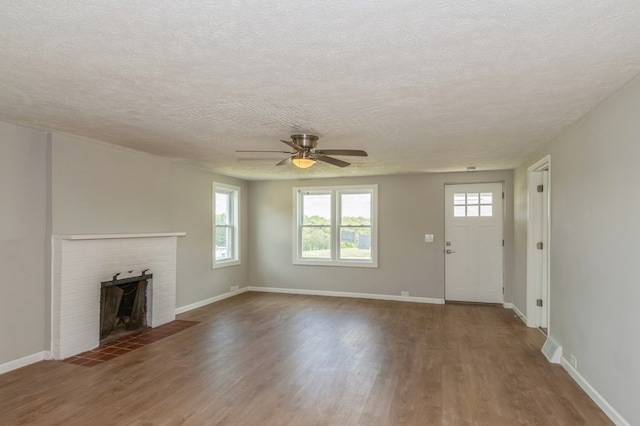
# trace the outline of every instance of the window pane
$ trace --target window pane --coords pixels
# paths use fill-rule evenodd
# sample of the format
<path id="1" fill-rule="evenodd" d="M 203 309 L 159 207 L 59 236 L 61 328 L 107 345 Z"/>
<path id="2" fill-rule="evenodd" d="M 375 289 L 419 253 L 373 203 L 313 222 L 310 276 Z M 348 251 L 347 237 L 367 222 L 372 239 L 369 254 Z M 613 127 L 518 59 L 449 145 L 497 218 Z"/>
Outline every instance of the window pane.
<path id="1" fill-rule="evenodd" d="M 216 225 L 226 225 L 230 224 L 230 203 L 231 197 L 229 193 L 215 192 L 215 215 Z"/>
<path id="2" fill-rule="evenodd" d="M 362 194 L 341 194 L 341 225 L 364 225 L 371 226 L 371 194 L 367 193 Z"/>
<path id="3" fill-rule="evenodd" d="M 352 259 L 371 260 L 371 228 L 356 228 L 342 227 L 340 233 L 340 259 Z"/>
<path id="4" fill-rule="evenodd" d="M 330 225 L 331 217 L 331 194 L 302 194 L 302 225 Z"/>
<path id="5" fill-rule="evenodd" d="M 475 217 L 479 216 L 479 210 L 477 205 L 468 205 L 467 208 L 467 216 L 470 217 Z"/>
<path id="6" fill-rule="evenodd" d="M 492 215 L 492 206 L 490 205 L 484 205 L 480 206 L 480 215 L 484 217 L 491 217 Z"/>
<path id="7" fill-rule="evenodd" d="M 480 204 L 488 204 L 488 205 L 492 204 L 492 193 L 481 193 L 480 196 Z"/>
<path id="8" fill-rule="evenodd" d="M 454 196 L 454 205 L 465 205 L 466 203 L 466 194 L 462 193 L 455 193 Z"/>
<path id="9" fill-rule="evenodd" d="M 479 194 L 477 193 L 467 193 L 467 205 L 474 204 L 479 204 Z"/>
<path id="10" fill-rule="evenodd" d="M 454 217 L 462 217 L 466 216 L 466 209 L 464 205 L 462 206 L 454 206 Z"/>
<path id="11" fill-rule="evenodd" d="M 231 244 L 232 240 L 231 235 L 232 230 L 228 227 L 220 226 L 221 227 L 216 227 L 215 232 L 216 237 L 215 242 L 215 256 L 216 260 L 230 259 L 232 255 L 232 249 Z"/>
<path id="12" fill-rule="evenodd" d="M 302 227 L 302 258 L 312 258 L 331 259 L 330 241 L 330 227 L 321 226 L 323 227 Z"/>

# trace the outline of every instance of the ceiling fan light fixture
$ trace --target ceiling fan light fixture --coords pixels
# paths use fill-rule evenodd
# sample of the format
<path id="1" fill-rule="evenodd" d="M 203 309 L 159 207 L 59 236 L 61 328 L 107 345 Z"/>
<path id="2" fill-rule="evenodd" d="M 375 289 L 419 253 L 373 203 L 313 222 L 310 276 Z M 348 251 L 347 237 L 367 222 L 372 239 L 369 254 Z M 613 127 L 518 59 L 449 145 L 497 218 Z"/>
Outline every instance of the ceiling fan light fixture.
<path id="1" fill-rule="evenodd" d="M 297 167 L 303 169 L 309 168 L 315 164 L 315 160 L 311 158 L 303 156 L 301 157 L 296 157 L 292 159 L 293 164 Z"/>

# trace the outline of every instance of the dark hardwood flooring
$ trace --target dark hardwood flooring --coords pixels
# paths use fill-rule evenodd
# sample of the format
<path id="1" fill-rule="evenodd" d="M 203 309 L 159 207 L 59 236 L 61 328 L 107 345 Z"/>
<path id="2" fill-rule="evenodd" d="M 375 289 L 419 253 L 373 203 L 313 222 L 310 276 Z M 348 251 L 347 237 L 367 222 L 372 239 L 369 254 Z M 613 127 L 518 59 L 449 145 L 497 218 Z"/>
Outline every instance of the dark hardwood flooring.
<path id="1" fill-rule="evenodd" d="M 0 425 L 402 425 L 603 425 L 612 424 L 560 366 L 549 364 L 540 351 L 544 337 L 537 329 L 528 329 L 511 311 L 499 307 L 475 305 L 431 305 L 372 300 L 258 293 L 247 293 L 180 315 L 179 319 L 201 321 L 193 327 L 91 368 L 55 361 L 43 361 L 0 376 Z"/>

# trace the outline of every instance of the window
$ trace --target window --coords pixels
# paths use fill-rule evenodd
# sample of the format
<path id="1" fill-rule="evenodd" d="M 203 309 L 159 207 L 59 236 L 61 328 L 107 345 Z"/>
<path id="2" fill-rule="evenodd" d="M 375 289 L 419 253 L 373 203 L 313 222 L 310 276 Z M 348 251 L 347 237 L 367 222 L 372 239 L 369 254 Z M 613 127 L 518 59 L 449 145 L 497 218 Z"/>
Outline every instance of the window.
<path id="1" fill-rule="evenodd" d="M 294 188 L 295 212 L 295 225 L 294 264 L 314 265 L 377 267 L 377 185 L 366 186 Z"/>
<path id="2" fill-rule="evenodd" d="M 214 214 L 213 221 L 213 268 L 235 265 L 240 264 L 239 251 L 239 202 L 240 188 L 233 186 L 213 182 L 213 210 Z"/>
<path id="3" fill-rule="evenodd" d="M 492 193 L 454 193 L 454 217 L 489 217 L 493 216 L 493 209 L 492 211 L 493 204 Z"/>

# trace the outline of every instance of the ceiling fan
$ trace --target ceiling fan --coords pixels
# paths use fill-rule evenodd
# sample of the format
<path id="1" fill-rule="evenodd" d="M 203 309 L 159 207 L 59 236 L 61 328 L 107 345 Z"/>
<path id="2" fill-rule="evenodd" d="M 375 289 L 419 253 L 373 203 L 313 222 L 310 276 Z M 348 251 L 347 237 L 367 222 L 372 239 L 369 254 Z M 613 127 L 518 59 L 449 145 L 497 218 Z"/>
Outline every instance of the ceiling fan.
<path id="1" fill-rule="evenodd" d="M 235 152 L 274 152 L 290 154 L 291 156 L 276 164 L 283 165 L 292 162 L 297 168 L 308 168 L 314 165 L 316 161 L 322 161 L 340 167 L 346 167 L 350 165 L 348 162 L 331 157 L 328 155 L 351 156 L 369 156 L 366 152 L 362 150 L 328 149 L 322 150 L 316 149 L 319 137 L 315 135 L 307 134 L 293 134 L 290 141 L 280 140 L 294 150 L 292 151 L 266 151 L 238 150 Z"/>

